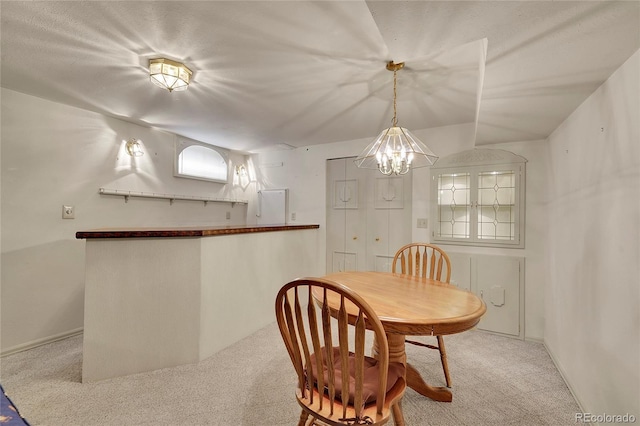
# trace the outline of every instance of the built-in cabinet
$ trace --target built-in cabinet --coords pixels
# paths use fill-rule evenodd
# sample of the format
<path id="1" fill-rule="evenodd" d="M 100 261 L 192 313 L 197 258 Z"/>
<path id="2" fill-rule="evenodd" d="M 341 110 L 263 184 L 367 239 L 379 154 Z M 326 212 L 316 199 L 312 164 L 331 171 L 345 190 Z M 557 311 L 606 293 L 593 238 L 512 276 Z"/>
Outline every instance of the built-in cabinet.
<path id="1" fill-rule="evenodd" d="M 394 254 L 401 247 L 411 241 L 411 180 L 410 175 L 387 177 L 374 170 L 357 168 L 354 163 L 355 157 L 327 160 L 327 272 L 352 271 L 390 271 Z"/>
<path id="2" fill-rule="evenodd" d="M 447 156 L 439 160 L 431 169 L 431 204 L 432 242 L 458 245 L 516 248 L 524 248 L 524 217 L 526 159 L 508 151 L 493 149 L 480 149 L 476 148 Z"/>
<path id="3" fill-rule="evenodd" d="M 452 266 L 452 272 L 451 283 L 459 287 L 472 292 L 482 298 L 488 309 L 478 325 L 479 329 L 507 335 L 524 339 L 524 276 L 525 258 L 516 256 L 461 253 L 447 250 Z"/>

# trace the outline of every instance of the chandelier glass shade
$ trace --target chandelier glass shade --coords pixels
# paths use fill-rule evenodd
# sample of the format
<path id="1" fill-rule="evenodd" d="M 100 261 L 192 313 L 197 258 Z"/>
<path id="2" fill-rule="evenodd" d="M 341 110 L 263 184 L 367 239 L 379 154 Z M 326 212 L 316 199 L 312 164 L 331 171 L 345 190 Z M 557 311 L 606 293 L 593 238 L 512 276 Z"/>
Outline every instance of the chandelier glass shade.
<path id="1" fill-rule="evenodd" d="M 150 80 L 158 86 L 168 90 L 169 92 L 186 90 L 190 82 L 192 71 L 183 64 L 178 62 L 163 58 L 158 58 L 149 60 L 149 66 Z"/>
<path id="2" fill-rule="evenodd" d="M 355 161 L 357 166 L 361 168 L 372 168 L 377 169 L 386 176 L 391 174 L 402 175 L 408 173 L 411 168 L 416 168 L 428 166 L 434 164 L 438 158 L 434 153 L 405 128 L 394 126 L 382 131 L 379 135 L 363 152 Z"/>
<path id="3" fill-rule="evenodd" d="M 394 96 L 393 100 L 394 112 L 392 126 L 382 131 L 376 139 L 356 158 L 355 163 L 357 167 L 378 169 L 383 175 L 402 175 L 407 173 L 412 169 L 432 165 L 439 159 L 428 147 L 406 129 L 397 125 L 397 70 L 404 68 L 404 63 L 388 62 L 387 69 L 394 72 Z"/>

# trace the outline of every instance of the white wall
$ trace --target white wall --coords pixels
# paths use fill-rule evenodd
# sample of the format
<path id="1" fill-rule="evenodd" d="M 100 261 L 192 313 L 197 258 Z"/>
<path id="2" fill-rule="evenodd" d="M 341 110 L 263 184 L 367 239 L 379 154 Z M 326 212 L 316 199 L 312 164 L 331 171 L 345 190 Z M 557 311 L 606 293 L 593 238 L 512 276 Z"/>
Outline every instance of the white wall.
<path id="1" fill-rule="evenodd" d="M 640 418 L 640 142 L 640 50 L 624 64 L 571 115 L 550 137 L 549 220 L 549 270 L 546 288 L 545 343 L 571 387 L 583 409 L 594 414 L 632 414 Z"/>
<path id="2" fill-rule="evenodd" d="M 177 201 L 171 206 L 168 200 L 131 199 L 126 204 L 121 197 L 98 195 L 98 187 L 138 191 L 253 200 L 255 191 L 254 185 L 243 187 L 173 177 L 173 158 L 175 135 L 139 126 L 91 112 L 66 106 L 8 90 L 1 89 L 2 209 L 1 240 L 2 247 L 1 286 L 1 352 L 33 344 L 83 327 L 84 293 L 84 241 L 74 239 L 77 231 L 103 227 L 244 224 L 248 206 L 199 202 Z M 124 153 L 122 139 L 141 138 L 145 155 L 134 159 Z M 61 219 L 63 203 L 75 206 L 75 220 Z M 232 164 L 245 161 L 244 157 L 231 153 Z M 226 212 L 231 212 L 231 219 L 226 220 Z"/>
<path id="3" fill-rule="evenodd" d="M 372 138 L 306 147 L 292 150 L 267 152 L 253 158 L 260 172 L 260 185 L 271 188 L 290 187 L 290 212 L 296 212 L 296 223 L 319 223 L 321 233 L 319 253 L 326 253 L 326 159 L 356 156 L 374 139 L 374 134 Z M 526 249 L 501 249 L 449 246 L 451 250 L 478 253 L 507 254 L 526 257 L 525 278 L 525 339 L 542 340 L 544 324 L 544 286 L 546 266 L 545 249 L 546 209 L 547 141 L 536 141 L 482 146 L 488 148 L 505 149 L 527 158 Z M 414 131 L 415 135 L 428 145 L 440 157 L 473 148 L 475 126 L 471 123 L 467 125 L 450 126 L 426 130 Z M 412 236 L 415 241 L 429 241 L 430 229 L 416 228 L 416 218 L 429 218 L 429 168 L 413 170 L 413 193 Z M 322 270 L 326 270 L 326 259 L 322 258 Z M 261 163 L 269 167 L 260 167 Z"/>

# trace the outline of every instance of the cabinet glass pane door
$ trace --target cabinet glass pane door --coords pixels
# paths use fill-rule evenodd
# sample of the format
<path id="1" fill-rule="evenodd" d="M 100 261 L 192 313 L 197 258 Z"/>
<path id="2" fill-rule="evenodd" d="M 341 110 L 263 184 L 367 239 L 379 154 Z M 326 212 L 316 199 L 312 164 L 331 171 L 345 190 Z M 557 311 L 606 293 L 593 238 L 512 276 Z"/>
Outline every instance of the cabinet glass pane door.
<path id="1" fill-rule="evenodd" d="M 433 225 L 431 241 L 435 243 L 490 247 L 524 248 L 525 176 L 525 159 L 503 150 L 473 149 L 448 156 L 441 160 L 431 169 L 430 196 L 430 213 Z"/>
<path id="2" fill-rule="evenodd" d="M 482 172 L 478 174 L 478 199 L 477 203 L 478 221 L 478 228 L 477 237 L 480 239 L 491 240 L 506 240 L 513 241 L 515 238 L 516 210 L 515 201 L 516 201 L 515 174 L 513 171 L 494 171 L 490 172 Z"/>
<path id="3" fill-rule="evenodd" d="M 437 189 L 438 187 L 438 214 L 437 231 L 439 236 L 445 238 L 470 238 L 470 232 L 471 204 L 470 192 L 471 182 L 471 175 L 467 173 L 456 173 L 452 174 L 440 174 L 438 177 Z"/>

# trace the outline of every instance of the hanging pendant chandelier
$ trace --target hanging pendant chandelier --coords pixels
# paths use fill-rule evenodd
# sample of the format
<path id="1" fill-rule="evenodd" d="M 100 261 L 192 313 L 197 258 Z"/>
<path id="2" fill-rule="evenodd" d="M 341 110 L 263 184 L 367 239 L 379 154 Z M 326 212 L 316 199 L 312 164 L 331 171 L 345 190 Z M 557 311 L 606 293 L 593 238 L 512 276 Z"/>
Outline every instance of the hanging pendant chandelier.
<path id="1" fill-rule="evenodd" d="M 397 71 L 404 67 L 404 63 L 395 63 L 391 61 L 386 64 L 386 69 L 394 72 L 393 99 L 393 106 L 394 112 L 392 126 L 382 131 L 379 135 L 355 160 L 356 166 L 360 168 L 372 168 L 377 169 L 385 175 L 404 175 L 412 169 L 432 165 L 437 161 L 438 157 L 424 144 L 406 129 L 397 125 Z"/>

